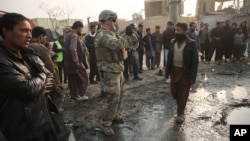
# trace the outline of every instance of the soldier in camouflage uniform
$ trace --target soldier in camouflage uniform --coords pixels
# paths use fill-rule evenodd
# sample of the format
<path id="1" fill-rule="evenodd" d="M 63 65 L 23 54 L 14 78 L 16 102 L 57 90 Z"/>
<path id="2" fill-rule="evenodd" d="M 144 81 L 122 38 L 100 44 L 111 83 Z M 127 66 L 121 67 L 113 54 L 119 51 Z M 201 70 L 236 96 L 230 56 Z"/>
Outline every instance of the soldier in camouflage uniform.
<path id="1" fill-rule="evenodd" d="M 95 39 L 95 46 L 97 59 L 97 63 L 98 69 L 100 73 L 101 80 L 103 83 L 106 99 L 107 97 L 107 108 L 103 111 L 102 122 L 101 120 L 102 125 L 102 129 L 105 134 L 111 136 L 109 135 L 114 135 L 114 131 L 111 127 L 112 122 L 115 121 L 119 122 L 123 122 L 123 119 L 117 115 L 120 106 L 123 93 L 123 77 L 122 73 L 124 69 L 123 62 L 127 55 L 125 48 L 131 40 L 130 36 L 126 35 L 122 37 L 118 36 L 115 31 L 116 31 L 116 21 L 117 17 L 116 13 L 110 10 L 103 10 L 99 16 L 99 20 L 102 26 L 97 32 Z"/>

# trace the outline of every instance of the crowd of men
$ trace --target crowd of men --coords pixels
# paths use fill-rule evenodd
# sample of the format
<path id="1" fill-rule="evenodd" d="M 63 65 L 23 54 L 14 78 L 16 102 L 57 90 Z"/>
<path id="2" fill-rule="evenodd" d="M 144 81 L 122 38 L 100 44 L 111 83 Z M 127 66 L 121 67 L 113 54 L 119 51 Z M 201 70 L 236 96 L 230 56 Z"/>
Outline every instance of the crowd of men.
<path id="1" fill-rule="evenodd" d="M 215 60 L 218 65 L 220 65 L 223 61 L 223 59 L 225 63 L 234 62 L 238 62 L 246 57 L 245 55 L 247 44 L 248 38 L 249 38 L 248 34 L 248 30 L 246 25 L 246 21 L 242 22 L 238 27 L 236 22 L 231 24 L 233 25 L 230 25 L 230 20 L 225 20 L 224 22 L 220 21 L 216 22 L 216 27 L 211 30 L 208 29 L 209 26 L 206 22 L 204 25 L 198 33 L 200 42 L 200 50 L 202 54 L 201 59 L 203 61 L 205 61 L 205 63 L 210 63 L 214 53 L 214 51 L 216 51 L 215 56 Z"/>
<path id="2" fill-rule="evenodd" d="M 129 83 L 129 73 L 133 73 L 133 80 L 144 80 L 139 74 L 146 73 L 145 69 L 150 70 L 158 69 L 163 61 L 166 83 L 170 83 L 171 93 L 177 104 L 177 112 L 176 123 L 183 123 L 185 119 L 185 108 L 189 94 L 190 86 L 195 83 L 198 69 L 199 57 L 201 61 L 208 64 L 211 60 L 215 51 L 215 60 L 217 64 L 221 64 L 224 56 L 225 62 L 239 62 L 246 50 L 246 42 L 248 38 L 248 32 L 245 21 L 238 26 L 235 22 L 230 26 L 230 19 L 223 22 L 217 22 L 216 27 L 210 30 L 207 23 L 202 24 L 201 28 L 198 32 L 196 23 L 192 22 L 188 25 L 182 22 L 174 23 L 169 21 L 165 30 L 161 34 L 160 26 L 156 25 L 153 34 L 150 28 L 143 29 L 143 24 L 136 25 L 132 23 L 126 27 L 123 34 L 119 35 L 116 30 L 116 23 L 117 17 L 116 13 L 110 10 L 103 10 L 99 16 L 99 21 L 101 26 L 98 30 L 96 25 L 90 25 L 90 31 L 86 36 L 82 34 L 83 24 L 81 21 L 77 21 L 72 25 L 72 29 L 64 36 L 60 36 L 52 45 L 46 42 L 47 35 L 43 27 L 37 26 L 32 28 L 28 19 L 21 14 L 13 13 L 5 14 L 0 20 L 0 34 L 3 40 L 0 45 L 0 89 L 1 93 L 0 98 L 0 129 L 8 141 L 31 141 L 35 140 L 48 141 L 54 141 L 58 140 L 58 132 L 53 119 L 51 112 L 58 113 L 63 110 L 62 105 L 64 97 L 62 83 L 67 83 L 70 91 L 70 102 L 73 103 L 84 100 L 88 100 L 88 95 L 92 93 L 87 91 L 89 84 L 100 84 L 100 95 L 108 99 L 107 108 L 103 111 L 101 123 L 101 127 L 105 135 L 115 135 L 114 131 L 111 127 L 113 122 L 124 123 L 123 117 L 118 114 L 123 94 L 123 84 L 124 80 Z M 142 68 L 145 61 L 146 68 Z M 158 73 L 163 74 L 161 68 Z M 86 70 L 90 69 L 89 76 Z M 143 61 L 144 55 L 146 60 Z M 160 56 L 164 53 L 164 57 Z"/>

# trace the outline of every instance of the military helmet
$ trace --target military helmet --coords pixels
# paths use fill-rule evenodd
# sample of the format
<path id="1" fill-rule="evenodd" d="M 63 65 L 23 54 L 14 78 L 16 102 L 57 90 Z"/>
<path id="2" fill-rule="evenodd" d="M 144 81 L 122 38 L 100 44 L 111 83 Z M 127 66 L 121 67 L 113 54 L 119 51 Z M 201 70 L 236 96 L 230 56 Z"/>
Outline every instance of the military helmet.
<path id="1" fill-rule="evenodd" d="M 104 21 L 109 19 L 115 22 L 116 22 L 117 16 L 118 15 L 114 12 L 110 10 L 105 10 L 101 11 L 101 12 L 99 16 L 99 21 Z"/>

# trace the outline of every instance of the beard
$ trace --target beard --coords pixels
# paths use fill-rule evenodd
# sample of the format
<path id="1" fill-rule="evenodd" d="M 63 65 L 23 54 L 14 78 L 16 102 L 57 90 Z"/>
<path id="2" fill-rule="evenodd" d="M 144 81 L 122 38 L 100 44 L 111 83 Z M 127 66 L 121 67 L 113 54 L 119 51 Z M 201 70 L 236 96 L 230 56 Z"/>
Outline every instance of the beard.
<path id="1" fill-rule="evenodd" d="M 184 34 L 175 34 L 176 38 L 177 43 L 178 42 L 182 42 L 186 39 L 186 35 Z"/>

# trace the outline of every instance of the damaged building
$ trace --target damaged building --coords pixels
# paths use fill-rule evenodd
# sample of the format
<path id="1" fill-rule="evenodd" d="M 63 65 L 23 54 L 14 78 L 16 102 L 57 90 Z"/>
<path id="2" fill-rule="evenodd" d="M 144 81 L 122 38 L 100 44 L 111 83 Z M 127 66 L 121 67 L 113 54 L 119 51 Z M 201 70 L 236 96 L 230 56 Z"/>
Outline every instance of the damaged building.
<path id="1" fill-rule="evenodd" d="M 195 0 L 197 1 L 196 5 L 192 5 L 192 7 L 195 7 L 195 15 L 187 15 L 183 16 L 184 12 L 184 8 L 185 0 L 144 0 L 144 9 L 137 13 L 133 14 L 133 20 L 131 21 L 119 20 L 118 22 L 120 27 L 120 31 L 125 28 L 127 24 L 133 23 L 138 24 L 143 23 L 145 28 L 149 27 L 154 30 L 156 24 L 162 27 L 161 30 L 162 31 L 165 29 L 167 21 L 171 20 L 171 21 L 175 22 L 180 21 L 189 23 L 189 22 L 193 21 L 197 23 L 199 30 L 202 23 L 209 23 L 210 27 L 211 28 L 215 27 L 216 21 L 224 21 L 230 19 L 231 23 L 235 22 L 239 24 L 244 21 L 247 21 L 248 25 L 250 25 L 250 0 Z M 142 15 L 143 12 L 145 12 L 145 17 L 143 20 Z"/>
<path id="2" fill-rule="evenodd" d="M 222 21 L 222 22 L 229 19 L 230 21 L 231 19 L 231 23 L 235 22 L 236 23 L 239 25 L 242 22 L 246 20 L 249 26 L 250 19 L 249 21 L 250 11 L 250 1 L 248 0 L 198 0 L 197 3 L 197 7 L 196 16 L 197 22 L 202 23 L 209 23 L 210 25 L 210 27 L 214 27 L 217 21 Z"/>
<path id="3" fill-rule="evenodd" d="M 166 23 L 170 20 L 174 22 L 181 21 L 187 22 L 188 21 L 187 18 L 179 16 L 183 14 L 184 8 L 184 1 L 182 0 L 145 0 L 144 3 L 144 9 L 141 9 L 141 11 L 132 15 L 133 20 L 131 21 L 127 21 L 119 19 L 118 22 L 120 29 L 119 27 L 119 31 L 123 30 L 126 26 L 127 25 L 131 23 L 134 23 L 138 25 L 139 23 L 143 23 L 144 27 L 146 28 L 150 27 L 153 32 L 154 30 L 156 25 L 159 25 L 161 27 L 161 31 L 165 30 L 166 26 Z M 143 20 L 143 11 L 145 13 L 145 17 Z"/>

